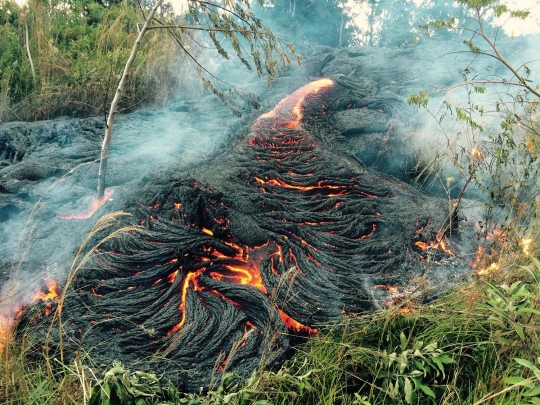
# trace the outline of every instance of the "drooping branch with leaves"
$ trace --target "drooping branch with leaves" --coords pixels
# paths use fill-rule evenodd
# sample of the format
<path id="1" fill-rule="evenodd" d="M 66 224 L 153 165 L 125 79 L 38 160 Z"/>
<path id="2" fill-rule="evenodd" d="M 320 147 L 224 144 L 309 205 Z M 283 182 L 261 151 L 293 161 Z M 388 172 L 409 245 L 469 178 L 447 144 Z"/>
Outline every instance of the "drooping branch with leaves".
<path id="1" fill-rule="evenodd" d="M 469 185 L 474 184 L 487 195 L 487 219 L 495 207 L 506 211 L 503 227 L 514 226 L 521 234 L 527 230 L 522 218 L 536 214 L 536 209 L 539 163 L 537 149 L 540 145 L 540 128 L 538 124 L 540 95 L 540 84 L 534 82 L 529 65 L 539 61 L 529 61 L 519 66 L 505 55 L 497 40 L 501 27 L 495 23 L 494 18 L 506 17 L 526 20 L 530 11 L 512 10 L 498 0 L 455 0 L 467 9 L 467 15 L 429 22 L 420 26 L 424 33 L 417 38 L 429 37 L 439 30 L 446 30 L 469 35 L 463 42 L 467 49 L 458 53 L 472 56 L 472 62 L 459 71 L 464 81 L 447 87 L 428 92 L 423 90 L 410 96 L 407 103 L 416 107 L 428 108 L 430 97 L 438 93 L 443 93 L 444 97 L 438 110 L 432 114 L 440 123 L 449 112 L 462 127 L 469 138 L 469 150 L 457 142 L 459 134 L 451 135 L 446 134 L 453 164 L 463 174 L 464 182 L 457 199 L 452 201 L 449 217 L 450 223 L 455 220 L 466 189 Z M 482 57 L 495 62 L 509 75 L 483 77 L 472 65 Z M 465 91 L 465 95 L 459 99 L 464 102 L 451 102 L 446 96 L 460 89 Z M 487 104 L 477 99 L 482 94 L 490 95 Z"/>
<path id="2" fill-rule="evenodd" d="M 167 30 L 174 38 L 178 46 L 195 68 L 203 83 L 204 87 L 210 90 L 238 115 L 240 111 L 235 101 L 238 97 L 250 101 L 252 105 L 257 106 L 257 101 L 235 88 L 230 88 L 227 94 L 220 84 L 226 83 L 221 81 L 203 66 L 182 40 L 183 37 L 191 37 L 193 32 L 205 32 L 219 54 L 227 60 L 231 59 L 230 52 L 225 49 L 225 42 L 229 45 L 237 59 L 249 70 L 255 70 L 258 76 L 266 76 L 269 84 L 274 80 L 277 73 L 289 67 L 292 62 L 287 52 L 300 63 L 300 59 L 291 44 L 283 42 L 250 11 L 250 0 L 218 0 L 212 1 L 188 0 L 188 9 L 184 19 L 185 23 L 179 24 L 169 21 L 162 21 L 157 15 L 159 9 L 166 0 L 158 0 L 146 17 L 143 12 L 144 22 L 127 61 L 110 108 L 102 148 L 98 177 L 97 198 L 102 199 L 104 195 L 109 146 L 112 138 L 114 122 L 127 77 L 145 36 L 150 30 Z M 264 6 L 264 0 L 258 0 L 259 5 Z"/>

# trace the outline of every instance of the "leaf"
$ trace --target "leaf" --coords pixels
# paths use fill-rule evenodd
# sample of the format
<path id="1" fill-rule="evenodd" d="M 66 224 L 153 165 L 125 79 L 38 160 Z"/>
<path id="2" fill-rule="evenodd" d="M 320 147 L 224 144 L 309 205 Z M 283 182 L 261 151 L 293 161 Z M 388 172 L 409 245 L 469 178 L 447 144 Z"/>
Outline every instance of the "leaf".
<path id="1" fill-rule="evenodd" d="M 524 359 L 517 358 L 515 359 L 514 359 L 517 363 L 532 370 L 537 369 L 537 368 L 534 364 L 529 361 Z"/>
<path id="2" fill-rule="evenodd" d="M 402 353 L 406 349 L 408 341 L 403 331 L 401 331 L 400 336 L 400 345 Z"/>
<path id="3" fill-rule="evenodd" d="M 525 340 L 525 338 L 523 328 L 524 327 L 519 324 L 515 324 L 514 327 L 514 328 L 516 332 L 520 338 L 521 340 Z"/>
<path id="4" fill-rule="evenodd" d="M 405 399 L 407 403 L 411 403 L 412 399 L 412 394 L 413 392 L 412 385 L 408 377 L 405 377 L 404 380 L 404 385 Z"/>
<path id="5" fill-rule="evenodd" d="M 527 397 L 532 396 L 536 396 L 540 394 L 540 384 L 537 384 L 531 389 L 530 390 L 523 393 L 522 394 L 522 395 Z"/>
<path id="6" fill-rule="evenodd" d="M 533 384 L 532 383 L 524 378 L 516 376 L 511 376 L 513 377 L 507 377 L 502 380 L 507 384 L 512 385 L 517 385 L 530 386 Z M 521 383 L 525 381 L 527 381 L 528 382 L 523 384 Z"/>
<path id="7" fill-rule="evenodd" d="M 416 388 L 418 388 L 424 392 L 424 393 L 432 398 L 435 398 L 435 394 L 428 386 L 423 384 L 419 379 L 415 378 L 414 377 L 413 381 L 415 384 Z"/>

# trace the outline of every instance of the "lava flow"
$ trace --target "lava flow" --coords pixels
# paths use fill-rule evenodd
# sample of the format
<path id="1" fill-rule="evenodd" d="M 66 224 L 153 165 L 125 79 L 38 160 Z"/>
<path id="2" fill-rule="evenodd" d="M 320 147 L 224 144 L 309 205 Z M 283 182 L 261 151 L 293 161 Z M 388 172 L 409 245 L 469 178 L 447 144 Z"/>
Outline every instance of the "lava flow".
<path id="1" fill-rule="evenodd" d="M 105 204 L 107 200 L 111 197 L 114 191 L 113 189 L 107 189 L 104 193 L 103 197 L 99 199 L 95 197 L 92 200 L 90 207 L 85 211 L 81 213 L 75 214 L 76 213 L 65 215 L 57 215 L 57 217 L 64 220 L 77 219 L 87 219 L 91 217 L 99 208 Z"/>
<path id="2" fill-rule="evenodd" d="M 445 221 L 445 201 L 436 200 L 369 169 L 341 149 L 344 143 L 330 126 L 328 100 L 336 90 L 332 80 L 322 79 L 309 84 L 285 97 L 275 108 L 257 118 L 241 142 L 236 141 L 224 152 L 190 171 L 171 178 L 158 177 L 144 184 L 125 210 L 133 215 L 120 218 L 118 226 L 142 225 L 146 232 L 133 231 L 103 243 L 73 280 L 63 306 L 63 318 L 71 320 L 63 329 L 74 348 L 90 347 L 92 359 L 106 363 L 111 352 L 122 362 L 129 365 L 155 354 L 159 357 L 158 371 L 182 382 L 188 391 L 210 386 L 215 373 L 227 371 L 248 377 L 263 359 L 277 365 L 284 360 L 293 334 L 312 334 L 320 324 L 340 319 L 343 313 L 357 313 L 382 305 L 395 295 L 393 288 L 406 292 L 403 283 L 423 274 L 421 253 L 410 248 L 422 238 L 417 225 L 422 222 L 421 235 L 437 235 L 430 248 L 441 250 L 441 257 L 451 256 L 445 236 L 437 232 Z M 393 287 L 373 289 L 377 284 Z M 44 339 L 48 329 L 43 326 Z"/>

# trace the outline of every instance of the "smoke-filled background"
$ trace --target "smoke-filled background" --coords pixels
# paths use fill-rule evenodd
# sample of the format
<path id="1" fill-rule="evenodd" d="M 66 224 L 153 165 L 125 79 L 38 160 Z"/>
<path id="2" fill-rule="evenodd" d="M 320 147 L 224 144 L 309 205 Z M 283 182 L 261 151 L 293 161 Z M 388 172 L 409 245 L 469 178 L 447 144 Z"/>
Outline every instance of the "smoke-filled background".
<path id="1" fill-rule="evenodd" d="M 195 74 L 186 75 L 183 87 L 162 108 L 142 110 L 120 116 L 116 122 L 109 160 L 107 183 L 110 195 L 108 203 L 89 219 L 62 219 L 67 216 L 84 212 L 91 203 L 95 192 L 99 153 L 105 125 L 105 117 L 81 119 L 61 118 L 45 122 L 27 123 L 14 122 L 0 125 L 0 269 L 3 282 L 4 316 L 9 317 L 21 306 L 29 302 L 45 278 L 62 280 L 69 269 L 75 252 L 100 215 L 119 210 L 156 171 L 172 167 L 180 172 L 189 170 L 224 148 L 237 131 L 298 87 L 316 78 L 331 74 L 347 83 L 350 77 L 364 76 L 370 87 L 384 89 L 384 96 L 394 100 L 385 111 L 353 117 L 358 127 L 358 119 L 365 120 L 361 138 L 357 135 L 346 110 L 334 116 L 336 126 L 349 135 L 349 140 L 359 159 L 378 170 L 412 182 L 418 161 L 428 161 L 447 145 L 444 132 L 460 131 L 449 114 L 441 121 L 433 118 L 429 112 L 408 107 L 404 101 L 413 93 L 424 89 L 428 91 L 459 83 L 463 78 L 460 72 L 473 64 L 478 77 L 492 78 L 509 77 L 503 67 L 495 59 L 475 57 L 461 41 L 472 38 L 465 31 L 437 32 L 431 38 L 422 38 L 416 46 L 412 44 L 422 32 L 417 26 L 430 20 L 465 14 L 463 8 L 440 2 L 412 1 L 316 1 L 280 0 L 263 8 L 256 7 L 255 12 L 279 35 L 293 43 L 304 62 L 281 75 L 271 87 L 236 62 L 223 60 L 211 47 L 211 42 L 201 36 L 193 46 L 202 64 L 220 78 L 224 89 L 231 84 L 246 92 L 258 93 L 262 109 L 258 112 L 245 105 L 242 118 L 237 118 L 217 98 L 203 91 Z M 538 19 L 540 7 L 535 1 L 508 5 L 533 11 L 526 23 L 496 22 L 505 24 L 497 34 L 497 44 L 507 59 L 516 67 L 536 58 L 539 50 Z M 456 198 L 463 180 L 450 162 L 441 162 L 435 174 L 416 185 L 445 199 L 445 178 L 456 179 L 449 197 Z M 445 100 L 456 105 L 463 99 L 463 92 L 456 91 Z M 442 106 L 442 92 L 429 103 L 433 112 Z M 480 194 L 472 188 L 470 194 L 472 207 L 479 205 Z M 538 77 L 538 64 L 530 63 L 532 74 Z M 486 115 L 484 124 L 489 131 L 490 118 Z M 494 95 L 484 95 L 492 103 Z"/>

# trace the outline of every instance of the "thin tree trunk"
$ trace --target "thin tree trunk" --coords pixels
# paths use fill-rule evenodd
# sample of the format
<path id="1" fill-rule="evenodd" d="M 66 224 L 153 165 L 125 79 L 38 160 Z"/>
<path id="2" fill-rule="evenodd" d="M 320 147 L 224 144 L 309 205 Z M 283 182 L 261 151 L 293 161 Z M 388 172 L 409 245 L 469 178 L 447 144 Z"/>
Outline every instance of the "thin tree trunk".
<path id="1" fill-rule="evenodd" d="M 127 61 L 111 105 L 106 126 L 104 139 L 102 145 L 100 164 L 98 175 L 97 199 L 103 198 L 105 187 L 105 180 L 108 156 L 108 152 L 113 132 L 113 126 L 119 102 L 122 96 L 126 81 L 137 53 L 139 49 L 144 35 L 156 12 L 164 0 L 158 0 L 156 4 L 148 15 L 132 49 L 130 56 Z"/>
<path id="2" fill-rule="evenodd" d="M 344 5 L 342 5 L 341 11 L 342 9 L 341 15 L 340 22 L 339 39 L 338 48 L 341 48 L 342 44 L 342 33 L 343 29 L 344 11 Z"/>
<path id="3" fill-rule="evenodd" d="M 26 48 L 29 59 L 30 64 L 33 78 L 34 90 L 37 88 L 36 77 L 34 66 L 30 50 L 29 43 L 28 23 L 26 21 L 25 23 L 25 30 Z"/>

